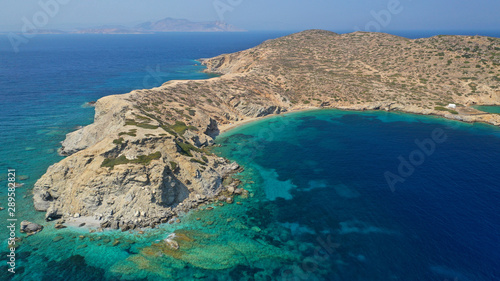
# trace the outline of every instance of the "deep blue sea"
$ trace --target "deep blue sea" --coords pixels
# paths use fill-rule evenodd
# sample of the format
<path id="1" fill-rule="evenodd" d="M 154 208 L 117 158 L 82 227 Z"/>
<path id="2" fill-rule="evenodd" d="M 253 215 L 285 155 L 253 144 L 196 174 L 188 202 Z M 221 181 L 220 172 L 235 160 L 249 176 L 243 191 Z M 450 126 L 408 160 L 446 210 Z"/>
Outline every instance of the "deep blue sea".
<path id="1" fill-rule="evenodd" d="M 216 139 L 221 145 L 215 152 L 241 164 L 246 169 L 238 176 L 250 193 L 249 198 L 236 198 L 242 205 L 215 206 L 214 211 L 200 210 L 186 215 L 180 224 L 166 225 L 141 235 L 117 232 L 92 233 L 79 229 L 55 230 L 52 224 L 43 221 L 43 214 L 34 212 L 31 201 L 31 187 L 50 165 L 62 159 L 56 151 L 67 133 L 92 122 L 94 110 L 85 104 L 107 95 L 126 93 L 135 89 L 150 88 L 172 79 L 209 79 L 195 60 L 250 48 L 266 40 L 288 34 L 284 32 L 260 32 L 256 33 L 205 33 L 146 35 L 38 35 L 22 46 L 16 55 L 5 37 L 0 38 L 0 180 L 6 188 L 7 168 L 15 168 L 22 187 L 17 188 L 16 218 L 37 222 L 46 226 L 42 232 L 22 240 L 17 251 L 17 274 L 7 273 L 6 241 L 8 234 L 3 226 L 0 231 L 1 249 L 0 280 L 347 280 L 489 280 L 500 280 L 500 128 L 481 124 L 465 124 L 436 118 L 384 112 L 350 112 L 327 110 L 296 113 L 266 119 L 231 130 Z M 174 232 L 183 239 L 180 252 L 170 253 L 155 242 Z M 0 207 L 7 207 L 7 190 L 0 190 Z M 385 178 L 387 173 L 400 178 L 392 187 Z M 1 226 L 6 224 L 7 212 L 3 209 L 0 213 Z M 407 161 L 412 167 L 405 166 L 398 172 L 402 161 Z M 441 137 L 439 143 L 433 140 L 437 133 Z"/>
<path id="2" fill-rule="evenodd" d="M 261 208 L 270 211 L 261 215 L 269 222 L 278 222 L 290 228 L 299 242 L 312 244 L 321 249 L 319 254 L 311 251 L 304 256 L 312 263 L 299 265 L 321 280 L 500 280 L 500 176 L 498 169 L 500 162 L 500 128 L 488 125 L 459 123 L 438 118 L 386 112 L 347 112 L 336 110 L 318 110 L 271 118 L 237 128 L 219 138 L 221 154 L 246 166 L 242 178 L 256 182 L 254 192 L 262 199 Z M 384 175 L 389 172 L 402 177 L 404 181 L 391 186 Z M 412 167 L 406 166 L 399 172 L 400 163 L 409 163 Z M 432 137 L 437 135 L 441 137 L 436 141 Z"/>

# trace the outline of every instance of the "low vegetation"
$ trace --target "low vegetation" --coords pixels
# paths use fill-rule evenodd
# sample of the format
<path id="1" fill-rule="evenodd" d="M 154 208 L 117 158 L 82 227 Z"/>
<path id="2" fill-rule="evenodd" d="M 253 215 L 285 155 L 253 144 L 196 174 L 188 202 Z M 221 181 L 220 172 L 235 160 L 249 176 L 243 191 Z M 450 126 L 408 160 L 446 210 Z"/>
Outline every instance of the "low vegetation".
<path id="1" fill-rule="evenodd" d="M 208 165 L 206 163 L 195 158 L 191 158 L 190 161 L 191 162 L 200 164 L 204 166 Z"/>
<path id="2" fill-rule="evenodd" d="M 169 162 L 169 163 L 171 167 L 171 170 L 174 171 L 177 169 L 178 165 L 176 162 L 172 161 Z"/>
<path id="3" fill-rule="evenodd" d="M 174 125 L 165 125 L 161 126 L 165 131 L 175 136 L 180 135 L 178 136 L 182 136 L 187 130 L 198 131 L 198 128 L 191 126 L 186 125 L 184 122 L 180 121 L 176 121 Z"/>
<path id="4" fill-rule="evenodd" d="M 125 125 L 130 126 L 135 126 L 146 129 L 157 129 L 158 127 L 159 126 L 149 124 L 147 123 L 140 123 L 132 119 L 127 119 Z"/>
<path id="5" fill-rule="evenodd" d="M 193 145 L 188 143 L 184 143 L 176 140 L 175 142 L 178 147 L 180 148 L 180 152 L 181 154 L 186 156 L 193 157 L 191 151 L 202 152 L 203 152 L 202 150 L 198 148 Z"/>
<path id="6" fill-rule="evenodd" d="M 123 138 L 121 138 L 113 140 L 113 143 L 119 145 L 123 144 L 124 140 Z"/>
<path id="7" fill-rule="evenodd" d="M 126 135 L 130 136 L 135 137 L 137 132 L 137 129 L 132 129 L 127 132 L 121 132 L 117 135 L 121 136 Z"/>
<path id="8" fill-rule="evenodd" d="M 440 111 L 447 111 L 453 114 L 458 114 L 458 112 L 454 110 L 447 108 L 446 108 L 442 106 L 437 106 L 433 109 Z"/>
<path id="9" fill-rule="evenodd" d="M 102 162 L 101 167 L 108 167 L 112 169 L 117 165 L 130 164 L 138 164 L 145 165 L 145 166 L 149 165 L 151 161 L 160 159 L 162 155 L 161 154 L 160 152 L 156 152 L 148 155 L 141 155 L 134 159 L 129 160 L 123 155 L 116 158 L 107 158 Z"/>

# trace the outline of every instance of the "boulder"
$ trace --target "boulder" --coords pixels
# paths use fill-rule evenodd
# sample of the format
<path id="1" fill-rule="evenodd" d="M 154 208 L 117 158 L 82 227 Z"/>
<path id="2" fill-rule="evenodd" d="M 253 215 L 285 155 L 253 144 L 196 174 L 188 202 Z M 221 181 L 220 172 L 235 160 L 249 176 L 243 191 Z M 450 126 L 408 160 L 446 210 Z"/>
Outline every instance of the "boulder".
<path id="1" fill-rule="evenodd" d="M 58 208 L 57 208 L 52 205 L 53 206 L 48 207 L 47 212 L 45 216 L 45 220 L 47 221 L 51 221 L 53 220 L 58 219 L 62 216 L 58 213 Z"/>
<path id="2" fill-rule="evenodd" d="M 110 228 L 115 229 L 115 230 L 119 229 L 119 225 L 120 225 L 118 221 L 114 221 L 112 222 L 111 223 Z"/>
<path id="3" fill-rule="evenodd" d="M 106 221 L 102 223 L 101 222 L 101 227 L 104 228 L 109 228 L 111 226 L 111 222 L 107 221 Z"/>
<path id="4" fill-rule="evenodd" d="M 22 221 L 20 225 L 20 232 L 22 233 L 33 234 L 38 232 L 42 230 L 43 228 L 44 227 L 38 224 L 27 221 Z"/>
<path id="5" fill-rule="evenodd" d="M 57 229 L 61 229 L 66 228 L 66 226 L 62 224 L 58 224 L 60 223 L 54 225 L 56 226 L 53 226 Z"/>
<path id="6" fill-rule="evenodd" d="M 123 224 L 121 228 L 121 231 L 124 232 L 131 229 L 129 225 L 127 224 Z"/>

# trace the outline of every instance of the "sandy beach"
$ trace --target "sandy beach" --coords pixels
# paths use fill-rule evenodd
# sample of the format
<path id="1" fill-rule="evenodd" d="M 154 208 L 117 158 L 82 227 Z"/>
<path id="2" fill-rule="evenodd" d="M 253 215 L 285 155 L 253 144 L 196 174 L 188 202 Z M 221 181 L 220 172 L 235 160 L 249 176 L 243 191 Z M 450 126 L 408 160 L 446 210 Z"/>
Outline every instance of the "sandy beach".
<path id="1" fill-rule="evenodd" d="M 283 113 L 277 114 L 268 115 L 263 117 L 258 117 L 250 118 L 234 122 L 228 124 L 224 124 L 219 126 L 220 133 L 224 133 L 231 130 L 243 125 L 256 121 L 274 117 L 286 114 L 314 110 L 322 109 L 318 107 L 308 107 L 306 108 L 297 108 Z"/>

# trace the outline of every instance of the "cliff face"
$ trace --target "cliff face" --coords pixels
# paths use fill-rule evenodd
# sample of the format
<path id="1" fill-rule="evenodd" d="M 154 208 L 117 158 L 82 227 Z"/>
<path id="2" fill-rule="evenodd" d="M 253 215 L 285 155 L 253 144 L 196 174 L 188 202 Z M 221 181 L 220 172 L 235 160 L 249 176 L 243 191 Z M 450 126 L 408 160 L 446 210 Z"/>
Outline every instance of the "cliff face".
<path id="1" fill-rule="evenodd" d="M 499 78 L 500 74 L 500 38 L 449 36 L 412 40 L 385 34 L 357 33 L 339 35 L 331 32 L 312 30 L 269 41 L 251 49 L 202 61 L 210 72 L 220 73 L 224 76 L 202 81 L 172 81 L 154 89 L 135 91 L 124 95 L 104 97 L 97 102 L 95 123 L 67 135 L 60 152 L 69 157 L 50 167 L 34 188 L 34 202 L 37 210 L 46 211 L 48 219 L 74 215 L 93 216 L 101 220 L 105 227 L 121 227 L 151 226 L 170 220 L 178 213 L 214 199 L 222 192 L 227 196 L 233 196 L 225 190 L 230 180 L 225 180 L 239 167 L 210 153 L 206 148 L 213 144 L 213 138 L 219 134 L 220 127 L 243 120 L 305 108 L 325 108 L 397 110 L 423 114 L 434 114 L 468 122 L 479 121 L 500 125 L 500 115 L 483 113 L 464 106 L 472 104 L 500 104 Z M 459 104 L 456 111 L 443 108 L 449 103 Z"/>
<path id="2" fill-rule="evenodd" d="M 124 126 L 127 113 L 132 109 L 132 105 L 123 99 L 124 96 L 108 96 L 100 99 L 95 105 L 96 111 L 94 119 L 94 123 L 67 135 L 59 150 L 59 154 L 68 156 L 91 146 L 105 138 L 107 134 L 114 133 L 118 131 Z"/>

